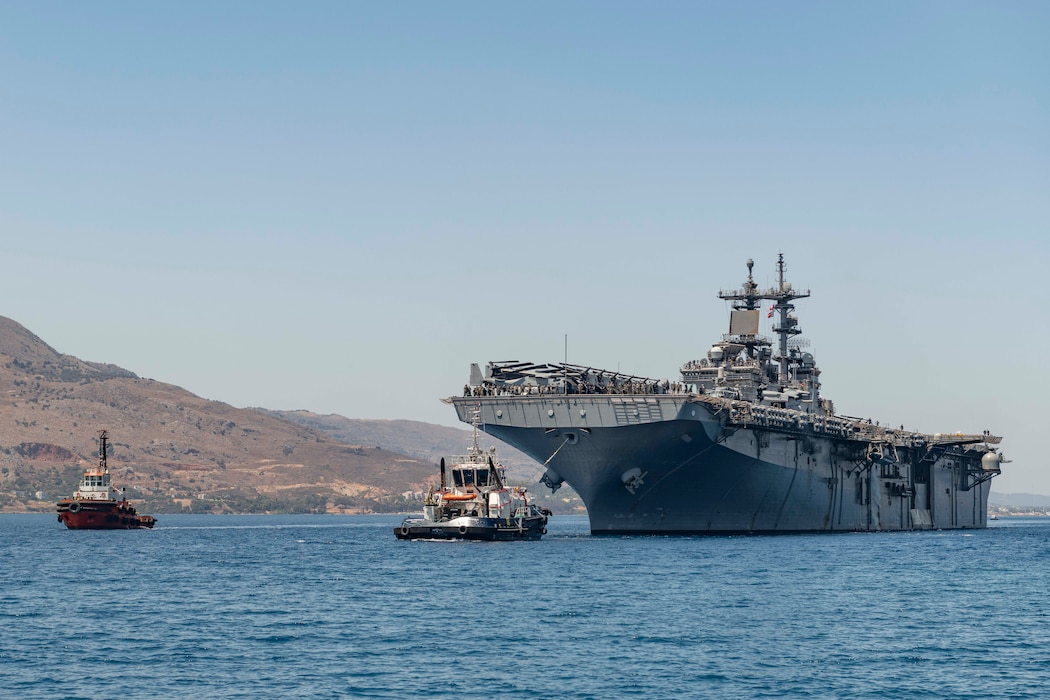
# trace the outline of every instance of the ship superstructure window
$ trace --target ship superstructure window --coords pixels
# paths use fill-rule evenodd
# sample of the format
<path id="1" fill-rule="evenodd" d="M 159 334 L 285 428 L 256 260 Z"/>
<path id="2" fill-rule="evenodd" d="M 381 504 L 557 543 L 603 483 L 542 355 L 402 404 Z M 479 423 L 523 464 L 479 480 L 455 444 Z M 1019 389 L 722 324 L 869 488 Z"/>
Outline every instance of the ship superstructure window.
<path id="1" fill-rule="evenodd" d="M 485 469 L 479 469 L 476 471 L 475 484 L 478 486 L 487 486 L 489 482 L 489 470 Z"/>
<path id="2" fill-rule="evenodd" d="M 458 487 L 471 486 L 475 484 L 475 469 L 457 469 L 452 471 L 453 484 Z M 476 482 L 480 485 L 485 485 L 487 481 L 480 481 Z M 479 469 L 478 477 L 482 479 Z M 485 470 L 487 478 L 487 470 Z"/>

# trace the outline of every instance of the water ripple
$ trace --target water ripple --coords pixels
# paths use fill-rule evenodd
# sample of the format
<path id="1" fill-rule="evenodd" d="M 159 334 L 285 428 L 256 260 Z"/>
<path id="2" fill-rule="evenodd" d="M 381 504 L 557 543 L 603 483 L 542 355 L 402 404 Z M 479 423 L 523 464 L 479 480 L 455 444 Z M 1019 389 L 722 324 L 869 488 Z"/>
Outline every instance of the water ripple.
<path id="1" fill-rule="evenodd" d="M 166 516 L 155 531 L 106 533 L 65 531 L 48 516 L 0 516 L 5 546 L 0 553 L 0 689 L 19 698 L 267 698 L 429 698 L 608 697 L 1031 698 L 1050 696 L 1050 520 L 1016 521 L 982 531 L 759 537 L 590 537 L 583 518 L 554 518 L 547 538 L 537 543 L 399 542 L 391 535 L 398 516 Z"/>

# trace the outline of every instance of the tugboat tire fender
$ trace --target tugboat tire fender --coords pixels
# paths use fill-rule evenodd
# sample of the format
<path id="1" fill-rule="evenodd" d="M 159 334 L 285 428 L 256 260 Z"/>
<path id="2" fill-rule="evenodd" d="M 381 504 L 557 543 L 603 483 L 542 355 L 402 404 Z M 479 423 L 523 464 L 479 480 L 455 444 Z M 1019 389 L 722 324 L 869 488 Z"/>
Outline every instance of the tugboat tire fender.
<path id="1" fill-rule="evenodd" d="M 403 536 L 407 536 L 409 533 L 409 529 L 407 525 L 402 525 L 400 528 L 400 532 Z"/>
<path id="2" fill-rule="evenodd" d="M 79 512 L 81 509 L 81 505 L 78 501 L 74 501 L 69 504 L 68 509 L 69 512 L 74 514 Z"/>
<path id="3" fill-rule="evenodd" d="M 545 527 L 541 528 L 541 533 L 542 535 L 546 535 L 547 533 L 547 529 L 548 528 Z"/>
<path id="4" fill-rule="evenodd" d="M 465 525 L 460 525 L 458 529 L 460 535 L 466 535 L 468 530 L 467 526 Z"/>

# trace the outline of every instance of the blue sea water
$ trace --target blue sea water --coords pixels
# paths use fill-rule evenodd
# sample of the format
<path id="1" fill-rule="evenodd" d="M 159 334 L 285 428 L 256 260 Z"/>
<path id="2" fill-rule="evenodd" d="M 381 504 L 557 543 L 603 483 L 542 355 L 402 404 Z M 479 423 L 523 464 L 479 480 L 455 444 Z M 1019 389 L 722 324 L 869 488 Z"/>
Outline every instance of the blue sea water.
<path id="1" fill-rule="evenodd" d="M 155 531 L 67 531 L 49 515 L 0 515 L 0 696 L 7 698 L 780 698 L 1050 698 L 1050 520 L 1003 520 L 982 531 L 718 537 L 591 537 L 583 517 L 555 517 L 540 543 L 398 542 L 391 533 L 400 516 L 162 516 Z"/>

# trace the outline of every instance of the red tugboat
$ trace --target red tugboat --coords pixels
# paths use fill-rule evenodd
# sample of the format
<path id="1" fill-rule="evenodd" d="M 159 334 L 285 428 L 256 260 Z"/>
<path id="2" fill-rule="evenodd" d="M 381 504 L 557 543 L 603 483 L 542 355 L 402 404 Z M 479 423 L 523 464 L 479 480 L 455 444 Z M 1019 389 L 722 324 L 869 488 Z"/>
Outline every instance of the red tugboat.
<path id="1" fill-rule="evenodd" d="M 127 500 L 123 489 L 118 490 L 112 486 L 106 460 L 108 435 L 106 430 L 99 430 L 99 467 L 85 472 L 79 487 L 72 497 L 64 499 L 57 504 L 58 521 L 65 524 L 69 529 L 123 529 L 152 528 L 157 520 L 153 516 L 137 514 L 136 510 Z"/>

